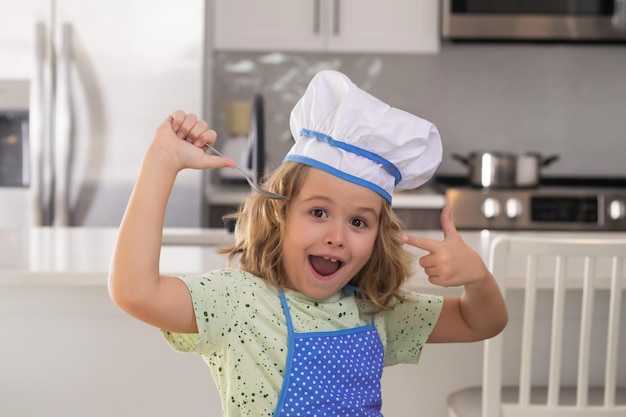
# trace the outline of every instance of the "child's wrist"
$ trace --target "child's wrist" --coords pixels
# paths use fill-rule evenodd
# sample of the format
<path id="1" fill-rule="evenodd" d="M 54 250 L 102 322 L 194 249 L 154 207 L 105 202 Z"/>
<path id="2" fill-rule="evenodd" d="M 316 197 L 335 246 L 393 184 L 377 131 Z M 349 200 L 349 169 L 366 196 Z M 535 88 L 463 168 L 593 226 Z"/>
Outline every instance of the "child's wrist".
<path id="1" fill-rule="evenodd" d="M 159 172 L 163 172 L 164 174 L 171 173 L 175 175 L 181 170 L 183 169 L 178 158 L 166 150 L 154 144 L 149 146 L 144 156 L 143 165 L 147 164 L 156 166 Z"/>

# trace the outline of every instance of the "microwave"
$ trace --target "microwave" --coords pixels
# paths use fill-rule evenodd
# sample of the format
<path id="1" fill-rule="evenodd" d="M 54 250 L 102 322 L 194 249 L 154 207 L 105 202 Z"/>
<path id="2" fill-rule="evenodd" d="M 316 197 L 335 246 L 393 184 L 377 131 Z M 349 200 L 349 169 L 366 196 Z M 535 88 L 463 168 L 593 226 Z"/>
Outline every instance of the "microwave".
<path id="1" fill-rule="evenodd" d="M 29 122 L 29 80 L 0 80 L 0 188 L 7 187 L 28 187 L 30 182 Z"/>
<path id="2" fill-rule="evenodd" d="M 534 41 L 575 42 L 626 42 L 626 0 L 442 0 L 442 38 L 452 40 Z"/>

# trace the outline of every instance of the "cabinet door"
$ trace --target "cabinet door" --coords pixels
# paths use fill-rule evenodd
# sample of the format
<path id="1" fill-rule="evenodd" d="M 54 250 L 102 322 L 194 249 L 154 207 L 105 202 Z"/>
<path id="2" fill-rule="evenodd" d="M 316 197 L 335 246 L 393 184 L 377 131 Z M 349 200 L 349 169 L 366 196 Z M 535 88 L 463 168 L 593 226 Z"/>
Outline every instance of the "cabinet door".
<path id="1" fill-rule="evenodd" d="M 272 50 L 295 51 L 320 51 L 323 47 L 321 14 L 322 0 L 214 0 L 213 20 L 214 48 L 218 50 Z"/>
<path id="2" fill-rule="evenodd" d="M 330 4 L 328 18 L 332 20 L 328 40 L 328 50 L 342 52 L 410 53 L 436 53 L 439 49 L 439 35 L 438 26 L 439 6 L 437 0 L 387 0 L 383 2 L 376 0 L 329 0 Z"/>
<path id="3" fill-rule="evenodd" d="M 439 50 L 438 14 L 440 9 L 437 0 L 360 0 L 215 0 L 213 18 L 214 48 L 218 50 L 246 50 L 315 51 L 322 51 L 369 53 L 433 53 Z"/>

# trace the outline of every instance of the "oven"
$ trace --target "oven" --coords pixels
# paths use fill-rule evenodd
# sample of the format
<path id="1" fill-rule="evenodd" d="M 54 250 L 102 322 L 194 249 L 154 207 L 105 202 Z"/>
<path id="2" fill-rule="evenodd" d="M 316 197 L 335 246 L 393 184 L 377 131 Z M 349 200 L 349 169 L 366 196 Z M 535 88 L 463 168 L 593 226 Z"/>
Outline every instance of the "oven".
<path id="1" fill-rule="evenodd" d="M 436 185 L 445 193 L 447 203 L 452 209 L 454 223 L 459 230 L 478 230 L 482 229 L 497 230 L 572 231 L 626 231 L 626 179 L 618 178 L 603 179 L 595 178 L 560 178 L 542 179 L 538 186 L 526 188 L 502 188 L 476 187 L 465 183 L 463 179 L 441 177 L 436 179 Z"/>
<path id="2" fill-rule="evenodd" d="M 453 0 L 444 0 L 442 8 L 442 35 L 444 39 L 461 40 L 511 40 L 534 41 L 579 41 L 622 42 L 626 41 L 626 0 Z"/>

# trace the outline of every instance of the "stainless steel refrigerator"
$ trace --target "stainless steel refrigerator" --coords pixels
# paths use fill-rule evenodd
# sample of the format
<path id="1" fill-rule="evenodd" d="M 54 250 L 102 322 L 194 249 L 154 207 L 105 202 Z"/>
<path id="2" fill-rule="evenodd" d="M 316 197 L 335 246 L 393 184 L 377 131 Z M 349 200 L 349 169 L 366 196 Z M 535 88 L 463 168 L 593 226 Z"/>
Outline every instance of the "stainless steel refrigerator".
<path id="1" fill-rule="evenodd" d="M 0 226 L 50 225 L 55 226 L 117 226 L 121 219 L 144 153 L 157 127 L 171 111 L 179 108 L 202 115 L 205 57 L 205 0 L 121 0 L 99 1 L 65 0 L 0 0 L 0 15 L 4 16 L 0 30 L 0 82 L 25 82 L 28 87 L 28 134 L 23 141 L 28 177 L 22 186 L 0 186 Z M 200 172 L 188 170 L 179 175 L 168 206 L 165 226 L 194 227 L 201 225 L 202 176 Z"/>

